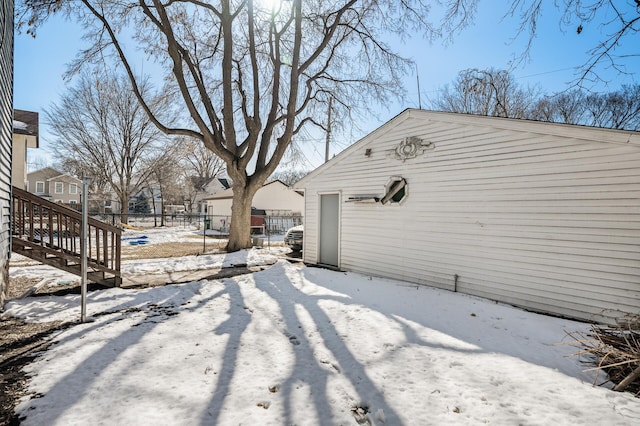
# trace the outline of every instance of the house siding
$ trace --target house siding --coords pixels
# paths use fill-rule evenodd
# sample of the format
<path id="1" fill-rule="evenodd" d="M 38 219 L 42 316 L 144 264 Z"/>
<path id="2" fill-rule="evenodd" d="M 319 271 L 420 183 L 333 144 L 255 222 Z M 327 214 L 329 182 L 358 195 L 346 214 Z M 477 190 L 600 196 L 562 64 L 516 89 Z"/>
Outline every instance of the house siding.
<path id="1" fill-rule="evenodd" d="M 13 114 L 14 123 L 16 122 L 21 123 L 15 128 L 13 128 L 12 143 L 12 160 L 11 169 L 12 177 L 12 185 L 22 189 L 26 189 L 27 179 L 27 148 L 38 148 L 38 113 L 34 112 L 14 109 Z M 21 126 L 26 125 L 26 127 Z"/>
<path id="2" fill-rule="evenodd" d="M 0 42 L 0 309 L 3 307 L 9 278 L 8 273 L 8 268 L 11 245 L 10 237 L 11 174 L 11 147 L 13 127 L 13 0 L 0 0 L 0 31 L 1 35 Z"/>
<path id="3" fill-rule="evenodd" d="M 399 116 L 392 125 L 374 133 L 316 175 L 302 181 L 306 199 L 304 255 L 305 261 L 316 264 L 318 243 L 318 193 L 341 189 L 343 201 L 358 195 L 383 195 L 385 185 L 391 176 L 402 176 L 408 183 L 408 197 L 399 205 L 342 203 L 340 267 L 347 270 L 400 279 L 489 298 L 538 311 L 587 320 L 610 321 L 619 314 L 613 311 L 640 313 L 640 147 L 632 144 L 617 144 L 545 133 L 551 124 L 541 123 L 527 124 L 527 131 L 494 127 L 495 120 L 473 118 L 471 124 L 465 124 L 463 116 L 447 121 L 451 114 L 410 111 Z M 403 161 L 391 158 L 390 153 L 407 136 L 415 136 L 434 143 L 435 147 L 416 158 Z M 559 133 L 582 134 L 585 129 L 573 131 L 564 125 Z"/>
<path id="4" fill-rule="evenodd" d="M 258 189 L 252 201 L 252 206 L 260 210 L 273 211 L 280 211 L 284 214 L 290 215 L 293 214 L 301 215 L 304 208 L 304 197 L 280 181 L 274 181 L 264 185 Z M 207 199 L 209 215 L 230 216 L 232 207 L 233 197 L 233 189 L 227 189 Z"/>
<path id="5" fill-rule="evenodd" d="M 12 185 L 26 190 L 26 180 L 27 170 L 26 166 L 27 162 L 27 137 L 23 135 L 18 135 L 14 134 L 12 138 Z"/>
<path id="6" fill-rule="evenodd" d="M 62 174 L 57 170 L 48 167 L 27 174 L 27 186 L 29 191 L 41 197 L 49 197 L 52 201 L 67 204 L 73 202 L 80 203 L 82 184 L 81 180 L 66 174 Z M 57 192 L 56 184 L 62 184 L 62 192 Z M 76 193 L 71 193 L 71 185 L 76 185 Z M 38 191 L 42 188 L 42 192 Z"/>

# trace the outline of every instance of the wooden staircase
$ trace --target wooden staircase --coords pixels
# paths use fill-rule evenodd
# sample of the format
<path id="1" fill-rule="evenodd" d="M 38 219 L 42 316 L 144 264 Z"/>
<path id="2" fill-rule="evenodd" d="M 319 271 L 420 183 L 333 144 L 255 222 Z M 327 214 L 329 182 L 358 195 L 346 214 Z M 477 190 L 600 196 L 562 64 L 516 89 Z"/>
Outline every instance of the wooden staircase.
<path id="1" fill-rule="evenodd" d="M 43 263 L 77 275 L 81 275 L 80 234 L 82 216 L 80 212 L 42 198 L 14 186 L 12 190 L 12 251 Z M 88 218 L 87 237 L 87 280 L 106 286 L 118 286 L 122 283 L 121 272 L 121 229 L 92 218 Z"/>

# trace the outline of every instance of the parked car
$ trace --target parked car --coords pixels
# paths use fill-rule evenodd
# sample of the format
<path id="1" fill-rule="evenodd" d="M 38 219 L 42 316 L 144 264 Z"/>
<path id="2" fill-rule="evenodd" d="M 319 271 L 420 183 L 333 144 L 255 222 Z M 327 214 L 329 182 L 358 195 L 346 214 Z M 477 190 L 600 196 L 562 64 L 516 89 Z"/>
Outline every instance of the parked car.
<path id="1" fill-rule="evenodd" d="M 290 228 L 285 234 L 284 241 L 286 245 L 290 247 L 294 251 L 301 251 L 303 247 L 303 234 L 304 226 L 301 225 Z"/>

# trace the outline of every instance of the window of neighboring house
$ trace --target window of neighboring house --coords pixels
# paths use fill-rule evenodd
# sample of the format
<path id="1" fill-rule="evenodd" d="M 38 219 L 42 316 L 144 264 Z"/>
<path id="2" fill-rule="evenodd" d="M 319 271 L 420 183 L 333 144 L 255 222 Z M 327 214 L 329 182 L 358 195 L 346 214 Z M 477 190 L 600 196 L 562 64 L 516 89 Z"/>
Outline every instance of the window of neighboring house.
<path id="1" fill-rule="evenodd" d="M 72 205 L 77 204 L 77 201 L 73 199 L 71 199 L 70 201 L 69 199 L 69 204 Z"/>
<path id="2" fill-rule="evenodd" d="M 381 201 L 382 204 L 393 203 L 391 204 L 396 204 L 400 203 L 407 197 L 408 191 L 407 183 L 405 179 L 401 177 L 391 177 L 385 187 L 385 194 Z"/>
<path id="3" fill-rule="evenodd" d="M 41 181 L 37 181 L 36 184 L 35 193 L 38 194 L 43 194 L 45 191 L 45 182 Z"/>
<path id="4" fill-rule="evenodd" d="M 64 186 L 63 182 L 55 182 L 55 193 L 58 194 L 62 194 L 64 191 Z"/>
<path id="5" fill-rule="evenodd" d="M 69 184 L 69 194 L 77 194 L 78 192 L 78 185 L 74 183 L 70 183 L 72 184 Z"/>
<path id="6" fill-rule="evenodd" d="M 112 201 L 113 200 L 105 200 L 104 203 L 104 207 L 111 207 Z"/>

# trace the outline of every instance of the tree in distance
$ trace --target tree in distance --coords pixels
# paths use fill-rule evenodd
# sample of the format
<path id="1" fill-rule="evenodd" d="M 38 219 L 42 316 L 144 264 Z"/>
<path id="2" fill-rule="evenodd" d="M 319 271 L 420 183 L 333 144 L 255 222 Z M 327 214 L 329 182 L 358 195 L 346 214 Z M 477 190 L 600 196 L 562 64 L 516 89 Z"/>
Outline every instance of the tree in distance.
<path id="1" fill-rule="evenodd" d="M 470 69 L 460 71 L 456 79 L 451 86 L 447 85 L 441 90 L 433 103 L 435 109 L 445 111 L 508 118 L 527 118 L 531 104 L 535 102 L 537 95 L 536 91 L 528 87 L 521 87 L 509 71 L 491 68 L 486 70 Z"/>
<path id="2" fill-rule="evenodd" d="M 55 138 L 52 143 L 56 159 L 65 169 L 79 176 L 92 176 L 93 186 L 100 193 L 114 193 L 121 207 L 121 221 L 127 224 L 129 199 L 142 189 L 161 159 L 156 153 L 162 150 L 167 138 L 149 121 L 146 113 L 131 90 L 127 77 L 104 73 L 92 74 L 83 73 L 77 85 L 62 95 L 60 102 L 52 104 L 45 112 L 45 119 Z M 149 94 L 149 104 L 159 108 L 162 100 Z M 141 83 L 140 90 L 146 95 L 150 90 L 147 83 Z"/>
<path id="3" fill-rule="evenodd" d="M 412 70 L 411 61 L 398 55 L 386 41 L 392 36 L 397 39 L 419 33 L 432 38 L 463 27 L 470 19 L 476 0 L 446 1 L 441 24 L 429 22 L 432 1 L 362 0 L 325 1 L 321 0 L 283 0 L 277 3 L 254 0 L 221 0 L 216 2 L 143 0 L 134 2 L 116 2 L 104 0 L 25 0 L 18 12 L 18 28 L 26 25 L 31 33 L 51 14 L 60 13 L 81 23 L 92 46 L 81 52 L 69 71 L 76 71 L 88 62 L 105 61 L 114 56 L 128 75 L 133 92 L 153 123 L 164 133 L 198 140 L 225 162 L 227 173 L 233 183 L 233 205 L 227 250 L 232 251 L 251 246 L 250 218 L 253 195 L 276 170 L 293 137 L 307 126 L 323 127 L 328 104 L 332 98 L 334 122 L 344 122 L 359 111 L 385 104 L 392 97 L 402 95 L 401 76 Z M 172 120 L 159 116 L 133 68 L 139 60 L 138 52 L 144 52 L 166 72 L 164 93 L 172 100 Z"/>
<path id="4" fill-rule="evenodd" d="M 640 85 L 624 85 L 616 91 L 601 93 L 591 93 L 579 88 L 575 88 L 546 96 L 541 96 L 538 91 L 518 84 L 509 71 L 492 69 L 485 70 L 470 69 L 461 71 L 453 83 L 442 88 L 433 103 L 433 109 L 452 112 L 499 117 L 527 119 L 560 123 L 584 125 L 595 127 L 630 130 L 640 130 Z"/>
<path id="5" fill-rule="evenodd" d="M 24 0 L 18 11 L 18 28 L 26 26 L 31 34 L 52 13 L 63 14 L 81 23 L 92 46 L 81 52 L 71 71 L 77 70 L 85 63 L 114 56 L 126 71 L 134 92 L 153 123 L 166 135 L 180 135 L 198 140 L 225 162 L 227 173 L 232 180 L 234 193 L 228 250 L 232 251 L 251 246 L 250 217 L 253 196 L 275 170 L 295 135 L 308 125 L 323 128 L 324 116 L 331 98 L 335 122 L 347 122 L 349 117 L 358 117 L 357 111 L 370 111 L 402 93 L 401 77 L 413 67 L 411 61 L 398 55 L 387 40 L 398 40 L 419 33 L 431 38 L 449 35 L 471 23 L 479 0 L 446 0 L 432 11 L 433 2 L 425 0 L 282 0 L 278 2 L 263 2 L 258 0 L 178 1 L 147 0 L 116 2 L 109 0 Z M 583 79 L 592 76 L 595 65 L 607 59 L 616 65 L 622 38 L 638 33 L 638 9 L 632 0 L 618 2 L 599 0 L 588 3 L 581 0 L 560 0 L 554 5 L 565 9 L 565 18 L 578 19 L 583 28 L 611 15 L 618 18 L 607 22 L 603 43 L 593 49 L 593 61 L 587 64 Z M 174 116 L 188 116 L 178 124 L 159 117 L 144 92 L 133 67 L 142 51 L 166 72 L 166 96 L 173 96 Z M 516 0 L 508 13 L 520 16 L 522 31 L 528 31 L 532 42 L 543 7 L 543 0 Z M 437 24 L 428 19 L 435 10 L 440 13 Z"/>

